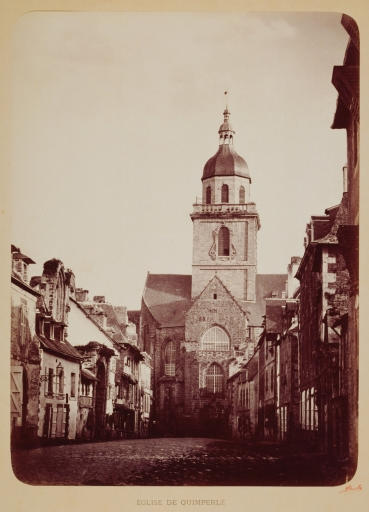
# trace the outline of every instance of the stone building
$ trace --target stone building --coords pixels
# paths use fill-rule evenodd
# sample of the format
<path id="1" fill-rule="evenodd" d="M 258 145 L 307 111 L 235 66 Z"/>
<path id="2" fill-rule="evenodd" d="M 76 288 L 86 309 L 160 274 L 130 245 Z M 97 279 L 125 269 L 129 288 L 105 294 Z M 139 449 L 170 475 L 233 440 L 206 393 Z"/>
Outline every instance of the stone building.
<path id="1" fill-rule="evenodd" d="M 298 305 L 298 299 L 294 298 L 278 299 L 267 299 L 266 312 L 266 339 L 271 342 L 270 350 L 275 354 L 274 361 L 274 368 L 272 374 L 274 381 L 270 380 L 271 392 L 274 388 L 274 403 L 272 407 L 273 425 L 272 438 L 282 441 L 294 441 L 298 440 L 299 424 L 299 397 L 298 336 L 298 323 L 297 319 Z"/>
<path id="2" fill-rule="evenodd" d="M 78 409 L 78 392 L 80 377 L 80 368 L 81 356 L 75 348 L 68 342 L 68 316 L 70 308 L 70 297 L 74 292 L 74 275 L 70 270 L 66 270 L 60 260 L 54 259 L 44 262 L 43 273 L 41 277 L 32 277 L 31 286 L 40 293 L 37 305 L 36 326 L 36 332 L 40 347 L 41 362 L 40 375 L 39 400 L 38 438 L 46 439 L 75 439 Z"/>
<path id="3" fill-rule="evenodd" d="M 258 388 L 259 384 L 258 371 L 258 361 L 259 353 L 257 349 L 251 358 L 239 369 L 227 379 L 227 394 L 229 410 L 229 435 L 234 438 L 244 440 L 254 438 L 257 430 L 259 397 Z"/>
<path id="4" fill-rule="evenodd" d="M 219 148 L 215 155 L 208 160 L 204 167 L 202 177 L 202 198 L 194 204 L 191 216 L 193 224 L 193 248 L 192 275 L 148 274 L 143 292 L 140 322 L 140 347 L 152 357 L 152 384 L 154 395 L 152 421 L 153 432 L 160 434 L 191 434 L 221 435 L 227 431 L 229 411 L 226 388 L 230 365 L 238 357 L 247 359 L 253 354 L 257 338 L 262 330 L 262 322 L 265 311 L 265 298 L 269 296 L 281 296 L 286 288 L 287 275 L 257 275 L 257 233 L 261 225 L 255 204 L 250 199 L 251 176 L 245 160 L 235 152 L 233 142 L 235 133 L 229 121 L 230 114 L 227 107 L 224 112 L 224 120 L 219 129 Z"/>
<path id="5" fill-rule="evenodd" d="M 151 369 L 148 356 L 143 355 L 138 347 L 135 324 L 129 321 L 126 308 L 122 306 L 115 306 L 106 301 L 104 296 L 95 296 L 91 302 L 88 297 L 88 290 L 77 288 L 75 298 L 71 298 L 70 327 L 70 340 L 83 356 L 82 378 L 85 383 L 84 390 L 89 394 L 81 397 L 81 404 L 79 430 L 79 436 L 85 433 L 87 437 L 106 438 L 135 437 L 148 434 L 146 414 L 150 412 L 151 398 L 150 382 L 146 382 Z M 145 387 L 141 388 L 140 369 L 144 375 L 142 381 Z M 141 411 L 145 407 L 145 412 Z"/>
<path id="6" fill-rule="evenodd" d="M 12 260 L 11 283 L 11 380 L 10 384 L 11 390 L 11 425 L 12 441 L 18 443 L 22 440 L 27 442 L 37 438 L 39 407 L 40 370 L 41 364 L 39 340 L 36 335 L 36 305 L 40 294 L 29 285 L 28 274 L 28 265 L 35 263 L 32 259 L 22 253 L 18 247 L 11 245 Z"/>
<path id="7" fill-rule="evenodd" d="M 346 414 L 348 435 L 346 452 L 347 458 L 349 479 L 355 473 L 358 454 L 358 343 L 359 291 L 358 283 L 359 273 L 359 130 L 359 34 L 357 24 L 350 16 L 342 15 L 342 24 L 349 35 L 349 41 L 345 53 L 343 65 L 334 67 L 332 81 L 338 92 L 337 106 L 332 127 L 334 129 L 345 129 L 347 134 L 347 165 L 344 169 L 344 189 L 347 193 L 347 214 L 346 221 L 339 226 L 337 232 L 338 243 L 350 276 L 350 285 L 347 315 L 343 315 L 337 320 L 336 329 L 341 331 L 342 347 L 340 365 L 342 369 L 342 379 L 340 380 L 341 394 L 349 397 Z"/>
<path id="8" fill-rule="evenodd" d="M 80 388 L 92 399 L 80 398 L 80 407 L 78 419 L 78 436 L 90 438 L 104 438 L 106 434 L 108 416 L 113 414 L 115 385 L 116 362 L 119 357 L 119 351 L 120 347 L 104 329 L 103 326 L 107 318 L 99 308 L 88 309 L 94 305 L 87 301 L 83 302 L 77 299 L 81 299 L 80 291 L 77 287 L 74 296 L 70 298 L 70 304 L 68 338 L 71 344 L 76 348 L 83 358 L 82 363 L 82 369 L 89 371 L 82 374 L 85 386 Z M 94 384 L 91 378 L 88 387 L 86 381 L 90 373 L 97 379 Z M 92 389 L 94 394 L 90 397 Z"/>
<path id="9" fill-rule="evenodd" d="M 340 384 L 342 377 L 342 339 L 336 325 L 339 320 L 347 314 L 350 283 L 350 276 L 338 245 L 337 232 L 339 225 L 344 224 L 347 217 L 347 195 L 344 191 L 341 203 L 325 210 L 325 216 L 313 216 L 307 227 L 305 242 L 305 252 L 296 275 L 300 281 L 299 336 L 299 354 L 301 406 L 300 419 L 303 439 L 318 448 L 337 455 L 343 452 L 346 445 L 347 394 L 343 394 Z"/>

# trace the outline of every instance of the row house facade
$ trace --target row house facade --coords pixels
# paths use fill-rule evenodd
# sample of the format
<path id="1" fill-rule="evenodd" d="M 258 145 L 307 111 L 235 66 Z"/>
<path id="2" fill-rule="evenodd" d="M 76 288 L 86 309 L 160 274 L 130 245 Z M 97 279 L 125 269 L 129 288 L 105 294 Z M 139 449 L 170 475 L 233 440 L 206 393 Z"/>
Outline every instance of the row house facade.
<path id="1" fill-rule="evenodd" d="M 298 281 L 294 276 L 301 260 L 299 257 L 292 257 L 285 276 L 285 287 L 281 294 L 273 293 L 265 299 L 265 311 L 263 323 L 256 347 L 252 357 L 244 356 L 240 358 L 241 367 L 229 377 L 227 384 L 230 401 L 229 432 L 232 437 L 243 439 L 255 439 L 271 441 L 282 441 L 295 440 L 299 429 L 298 358 Z"/>
<path id="2" fill-rule="evenodd" d="M 347 161 L 344 186 L 347 193 L 347 215 L 344 223 L 339 224 L 336 234 L 339 248 L 350 276 L 347 315 L 343 315 L 337 320 L 336 329 L 340 331 L 342 349 L 341 354 L 342 378 L 340 382 L 341 394 L 350 397 L 347 401 L 347 456 L 348 474 L 352 476 L 355 472 L 358 459 L 358 414 L 359 410 L 358 389 L 359 323 L 359 157 L 359 131 L 360 127 L 359 108 L 359 73 L 360 51 L 359 32 L 356 22 L 350 16 L 342 15 L 342 24 L 349 36 L 349 40 L 342 65 L 335 66 L 332 75 L 332 82 L 338 92 L 337 106 L 332 126 L 333 129 L 346 129 Z"/>
<path id="3" fill-rule="evenodd" d="M 21 253 L 20 249 L 12 245 L 11 249 L 12 257 L 11 282 L 11 334 L 10 338 L 11 344 L 10 354 L 11 358 L 10 365 L 10 398 L 11 430 L 13 442 L 37 438 L 38 425 L 39 391 L 39 382 L 41 362 L 39 343 L 36 336 L 36 307 L 40 294 L 30 287 L 28 277 L 28 266 L 35 263 L 32 259 Z"/>
<path id="4" fill-rule="evenodd" d="M 257 349 L 251 358 L 229 377 L 227 383 L 227 388 L 229 408 L 229 435 L 235 439 L 246 440 L 255 438 L 258 421 L 258 402 L 259 392 L 258 363 L 259 352 Z"/>
<path id="5" fill-rule="evenodd" d="M 332 128 L 347 130 L 347 163 L 343 168 L 343 194 L 340 203 L 326 209 L 323 215 L 313 215 L 307 225 L 303 258 L 293 257 L 288 268 L 287 297 L 266 299 L 264 329 L 255 351 L 258 356 L 258 422 L 256 432 L 258 438 L 301 443 L 304 447 L 321 451 L 345 468 L 348 480 L 355 474 L 358 456 L 358 284 L 359 169 L 359 37 L 357 25 L 349 16 L 343 15 L 341 21 L 350 36 L 343 65 L 334 67 L 332 81 L 339 94 Z M 241 395 L 247 376 L 247 365 L 228 380 L 232 396 Z M 239 437 L 234 416 L 230 421 L 233 436 Z M 237 409 L 233 406 L 232 415 L 237 415 Z M 240 419 L 242 409 L 238 411 Z"/>
<path id="6" fill-rule="evenodd" d="M 40 441 L 81 439 L 85 440 L 148 436 L 148 422 L 151 406 L 151 362 L 149 354 L 142 354 L 137 345 L 137 336 L 134 324 L 128 321 L 126 307 L 109 305 L 101 295 L 89 303 L 85 290 L 76 289 L 74 275 L 57 259 L 48 260 L 43 267 L 43 274 L 28 281 L 28 265 L 35 263 L 12 245 L 11 305 L 11 430 L 14 443 L 31 444 Z"/>

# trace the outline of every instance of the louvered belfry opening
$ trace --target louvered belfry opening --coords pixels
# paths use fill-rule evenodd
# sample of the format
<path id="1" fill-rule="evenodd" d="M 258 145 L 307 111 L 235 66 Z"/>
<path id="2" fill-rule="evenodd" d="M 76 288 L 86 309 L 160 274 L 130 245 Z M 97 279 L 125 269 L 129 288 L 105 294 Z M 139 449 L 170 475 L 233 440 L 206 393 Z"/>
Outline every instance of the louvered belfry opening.
<path id="1" fill-rule="evenodd" d="M 165 359 L 164 367 L 164 371 L 165 375 L 170 376 L 175 376 L 175 368 L 176 354 L 176 350 L 175 345 L 173 341 L 168 341 L 165 347 L 164 359 Z"/>
<path id="2" fill-rule="evenodd" d="M 222 226 L 219 231 L 218 238 L 218 255 L 221 256 L 229 256 L 230 252 L 230 234 L 228 229 L 224 226 Z"/>
<path id="3" fill-rule="evenodd" d="M 206 189 L 206 204 L 211 204 L 211 188 L 209 185 Z"/>
<path id="4" fill-rule="evenodd" d="M 239 190 L 239 202 L 240 204 L 244 204 L 245 202 L 245 189 L 242 185 Z"/>
<path id="5" fill-rule="evenodd" d="M 213 393 L 221 393 L 223 390 L 223 373 L 221 367 L 217 364 L 213 362 L 208 369 L 206 375 L 206 388 L 208 392 Z"/>
<path id="6" fill-rule="evenodd" d="M 221 202 L 224 203 L 228 203 L 229 201 L 229 189 L 228 185 L 224 184 L 222 185 L 221 194 Z"/>

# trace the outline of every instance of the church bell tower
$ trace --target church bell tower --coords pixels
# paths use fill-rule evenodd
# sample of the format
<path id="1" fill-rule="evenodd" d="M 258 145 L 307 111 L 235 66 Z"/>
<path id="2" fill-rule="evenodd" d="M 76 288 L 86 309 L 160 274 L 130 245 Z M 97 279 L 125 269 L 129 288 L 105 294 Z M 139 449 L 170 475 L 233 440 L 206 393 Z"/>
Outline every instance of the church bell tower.
<path id="1" fill-rule="evenodd" d="M 216 274 L 236 300 L 250 302 L 255 301 L 255 286 L 257 262 L 257 233 L 260 226 L 260 222 L 255 203 L 250 200 L 250 191 L 251 179 L 246 161 L 236 153 L 233 145 L 235 132 L 229 122 L 230 113 L 227 106 L 223 113 L 224 119 L 218 131 L 219 137 L 219 149 L 205 164 L 202 177 L 202 198 L 194 204 L 191 216 L 193 223 L 192 298 L 197 297 Z"/>

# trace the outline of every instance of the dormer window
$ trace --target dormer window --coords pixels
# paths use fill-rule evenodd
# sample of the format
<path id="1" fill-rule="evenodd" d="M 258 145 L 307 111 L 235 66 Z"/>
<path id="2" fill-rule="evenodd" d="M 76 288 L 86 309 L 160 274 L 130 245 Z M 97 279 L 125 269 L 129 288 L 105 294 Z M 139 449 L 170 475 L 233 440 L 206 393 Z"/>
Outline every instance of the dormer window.
<path id="1" fill-rule="evenodd" d="M 43 332 L 46 338 L 50 339 L 50 323 L 44 323 L 43 326 Z"/>

